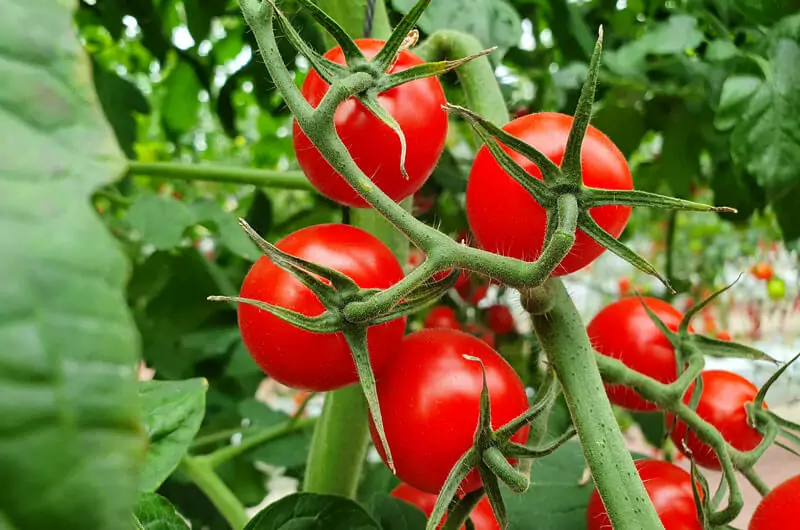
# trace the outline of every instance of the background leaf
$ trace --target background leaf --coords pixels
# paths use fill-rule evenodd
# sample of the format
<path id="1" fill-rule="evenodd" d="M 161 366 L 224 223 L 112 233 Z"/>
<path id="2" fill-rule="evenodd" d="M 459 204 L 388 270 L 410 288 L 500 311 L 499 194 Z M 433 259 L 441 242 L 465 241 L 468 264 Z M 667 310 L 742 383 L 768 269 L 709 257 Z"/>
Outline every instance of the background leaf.
<path id="1" fill-rule="evenodd" d="M 370 512 L 374 518 L 379 523 L 381 530 L 424 530 L 427 522 L 427 518 L 421 510 L 409 503 L 382 493 L 374 496 L 371 501 L 369 507 Z"/>
<path id="2" fill-rule="evenodd" d="M 186 204 L 171 197 L 149 194 L 138 197 L 128 211 L 128 220 L 132 228 L 138 232 L 144 242 L 151 244 L 158 250 L 168 250 L 179 245 L 187 228 L 195 224 L 195 218 L 192 212 Z"/>
<path id="3" fill-rule="evenodd" d="M 72 11 L 76 3 L 39 0 L 0 0 L 0 11 L 9 23 L 0 34 L 0 72 L 5 80 L 0 89 L 0 132 L 0 198 L 2 267 L 7 279 L 0 287 L 0 430 L 3 434 L 0 444 L 0 518 L 3 527 L 31 530 L 53 528 L 55 521 L 60 530 L 95 528 L 129 530 L 144 442 L 139 427 L 135 378 L 138 338 L 122 295 L 127 268 L 122 253 L 88 202 L 94 189 L 120 178 L 126 164 L 94 94 L 89 62 L 75 34 Z"/>
<path id="4" fill-rule="evenodd" d="M 143 530 L 188 530 L 187 524 L 179 515 L 172 504 L 166 498 L 154 493 L 142 493 L 139 498 L 134 511 L 134 516 L 140 526 Z"/>
<path id="5" fill-rule="evenodd" d="M 254 517 L 244 530 L 276 530 L 285 528 L 295 530 L 380 530 L 380 526 L 370 516 L 366 511 L 353 501 L 342 497 L 304 493 L 298 493 L 286 497 L 270 505 Z"/>

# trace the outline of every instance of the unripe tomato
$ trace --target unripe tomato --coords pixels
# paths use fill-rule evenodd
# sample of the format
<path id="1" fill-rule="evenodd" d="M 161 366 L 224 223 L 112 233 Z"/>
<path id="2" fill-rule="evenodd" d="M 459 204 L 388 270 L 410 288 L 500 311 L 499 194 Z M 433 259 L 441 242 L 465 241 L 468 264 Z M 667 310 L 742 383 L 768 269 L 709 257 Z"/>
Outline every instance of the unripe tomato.
<path id="1" fill-rule="evenodd" d="M 513 368 L 495 351 L 479 339 L 462 332 L 440 328 L 415 332 L 405 337 L 400 350 L 378 379 L 377 388 L 386 437 L 393 456 L 396 474 L 403 482 L 429 493 L 438 493 L 453 466 L 472 445 L 478 423 L 483 376 L 480 363 L 463 358 L 467 355 L 480 358 L 484 364 L 491 400 L 491 417 L 493 429 L 499 428 L 527 410 L 528 400 L 524 386 Z M 476 470 L 472 470 L 460 485 L 464 493 L 480 488 L 482 482 Z M 517 443 L 524 443 L 530 430 L 527 424 L 510 439 Z M 383 450 L 373 424 L 371 424 L 372 439 L 384 459 Z"/>
<path id="2" fill-rule="evenodd" d="M 495 305 L 487 308 L 487 322 L 492 331 L 498 335 L 502 335 L 510 333 L 515 330 L 515 322 L 510 310 L 506 306 L 500 305 Z"/>
<path id="3" fill-rule="evenodd" d="M 749 425 L 745 405 L 755 400 L 758 390 L 751 382 L 734 373 L 720 370 L 709 370 L 700 374 L 703 384 L 696 411 L 699 416 L 719 430 L 727 442 L 740 451 L 750 451 L 762 441 L 762 435 L 753 427 Z M 684 440 L 697 464 L 704 467 L 717 470 L 721 469 L 720 463 L 712 448 L 700 441 L 694 432 L 690 432 L 686 440 L 687 425 L 678 419 L 671 413 L 667 413 L 667 428 L 674 427 L 671 434 L 672 441 L 683 454 L 690 456 L 684 447 Z M 682 400 L 689 405 L 695 385 L 691 385 Z"/>
<path id="4" fill-rule="evenodd" d="M 686 471 L 673 464 L 663 461 L 642 459 L 634 462 L 647 492 L 663 525 L 666 530 L 702 530 L 703 526 L 699 520 L 695 503 L 692 485 L 691 475 Z M 596 489 L 591 495 L 587 509 L 587 530 L 608 530 L 612 528 L 611 523 L 599 494 Z"/>
<path id="5" fill-rule="evenodd" d="M 546 230 L 546 212 L 526 190 L 504 171 L 485 146 L 480 150 L 473 164 L 468 180 L 466 202 L 469 225 L 481 247 L 489 251 L 529 261 L 535 260 L 542 251 Z M 608 137 L 590 125 L 582 146 L 581 162 L 583 173 L 583 183 L 590 187 L 618 190 L 633 190 L 632 177 L 625 157 Z M 504 126 L 503 130 L 535 147 L 557 164 L 561 165 L 573 117 L 555 113 L 538 113 L 517 118 Z M 567 274 L 583 268 L 597 258 L 605 249 L 578 229 L 575 245 L 554 272 L 555 276 Z M 590 214 L 597 223 L 615 237 L 619 237 L 627 223 L 631 208 L 624 206 L 604 206 L 591 209 Z M 512 158 L 534 178 L 541 179 L 541 173 L 532 162 L 520 154 L 507 150 Z"/>
<path id="6" fill-rule="evenodd" d="M 358 377 L 349 346 L 341 333 L 324 334 L 314 333 L 298 328 L 259 308 L 241 303 L 238 307 L 238 319 L 243 341 L 251 356 L 268 375 L 281 383 L 294 388 L 317 391 L 328 391 L 358 382 Z M 386 289 L 403 278 L 402 267 L 390 250 L 374 236 L 356 227 L 338 224 L 325 224 L 304 228 L 287 236 L 276 244 L 279 249 L 294 256 L 318 263 L 344 273 L 363 288 Z M 241 297 L 261 301 L 309 316 L 316 316 L 324 312 L 324 307 L 314 293 L 288 272 L 279 268 L 263 255 L 250 269 L 241 287 Z M 368 328 L 367 336 L 371 365 L 376 375 L 396 353 L 405 330 L 406 318 L 401 318 Z"/>
<path id="7" fill-rule="evenodd" d="M 385 193 L 394 201 L 400 201 L 418 190 L 432 173 L 444 148 L 448 124 L 447 114 L 442 107 L 446 102 L 444 92 L 438 78 L 430 77 L 412 81 L 379 94 L 378 101 L 393 117 L 403 131 L 407 147 L 405 166 L 408 178 L 404 177 L 400 170 L 401 143 L 396 133 L 353 98 L 343 102 L 335 112 L 334 120 L 337 133 L 360 169 Z M 295 153 L 301 168 L 311 182 L 322 194 L 341 204 L 357 207 L 367 207 L 366 203 L 354 190 L 326 161 L 295 122 L 293 132 Z M 311 106 L 316 108 L 330 88 L 312 69 L 303 83 L 301 92 Z M 403 50 L 399 55 L 389 73 L 401 72 L 425 62 L 409 50 Z M 367 59 L 373 58 L 385 44 L 379 39 L 357 39 L 356 43 Z M 346 63 L 341 47 L 335 47 L 324 54 L 325 58 L 340 64 Z"/>
<path id="8" fill-rule="evenodd" d="M 792 525 L 797 525 L 798 515 L 798 508 L 800 508 L 800 474 L 784 482 L 776 487 L 765 496 L 757 507 L 753 515 L 748 528 L 750 530 L 774 530 L 788 528 Z"/>
<path id="9" fill-rule="evenodd" d="M 677 368 L 674 349 L 669 341 L 653 322 L 638 297 L 630 297 L 615 302 L 607 306 L 598 313 L 587 326 L 587 332 L 593 347 L 601 354 L 618 359 L 630 368 L 664 383 L 670 383 L 677 378 Z M 606 390 L 611 402 L 627 409 L 639 411 L 656 411 L 658 406 L 641 398 L 633 389 L 619 385 L 606 385 Z M 682 319 L 682 313 L 664 301 L 649 297 L 643 297 L 644 302 L 665 324 L 669 329 L 676 331 Z"/>
<path id="10" fill-rule="evenodd" d="M 768 264 L 764 262 L 759 262 L 752 267 L 751 268 L 751 274 L 756 278 L 762 280 L 770 280 L 773 276 L 773 272 L 772 267 Z"/>
<path id="11" fill-rule="evenodd" d="M 772 277 L 767 284 L 767 291 L 768 295 L 771 300 L 776 301 L 782 300 L 785 296 L 786 291 L 785 282 L 781 279 L 777 277 Z"/>
<path id="12" fill-rule="evenodd" d="M 447 306 L 436 306 L 426 316 L 423 322 L 424 328 L 438 328 L 461 329 L 460 325 L 453 309 Z"/>
<path id="13" fill-rule="evenodd" d="M 405 501 L 417 507 L 429 518 L 433 511 L 438 495 L 421 491 L 406 484 L 401 484 L 391 492 L 391 496 Z M 474 525 L 475 530 L 500 530 L 500 526 L 495 517 L 492 509 L 487 497 L 483 497 L 471 512 L 470 517 Z M 446 516 L 436 528 L 441 529 L 446 521 Z M 466 530 L 466 525 L 463 525 L 461 530 Z"/>

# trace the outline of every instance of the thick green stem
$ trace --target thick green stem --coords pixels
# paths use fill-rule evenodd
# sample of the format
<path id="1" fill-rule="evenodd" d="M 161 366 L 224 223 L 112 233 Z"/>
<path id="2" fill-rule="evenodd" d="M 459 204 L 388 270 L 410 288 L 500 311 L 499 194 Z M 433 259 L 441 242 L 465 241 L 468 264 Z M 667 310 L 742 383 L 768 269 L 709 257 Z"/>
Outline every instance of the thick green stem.
<path id="1" fill-rule="evenodd" d="M 226 183 L 249 184 L 261 187 L 271 187 L 289 189 L 316 190 L 301 171 L 283 171 L 205 164 L 188 164 L 169 162 L 146 162 L 128 161 L 129 173 L 133 174 L 190 181 L 204 181 Z"/>
<path id="2" fill-rule="evenodd" d="M 749 468 L 741 471 L 742 474 L 755 489 L 763 496 L 767 495 L 770 491 L 770 487 L 764 482 L 753 468 Z"/>
<path id="3" fill-rule="evenodd" d="M 306 469 L 303 490 L 312 493 L 331 494 L 354 498 L 366 454 L 369 435 L 367 404 L 360 386 L 355 385 L 327 393 L 322 413 L 315 429 Z"/>
<path id="4" fill-rule="evenodd" d="M 180 468 L 186 475 L 207 497 L 225 519 L 233 530 L 241 530 L 247 524 L 248 520 L 244 507 L 235 495 L 215 472 L 209 463 L 194 457 L 185 457 L 182 462 Z"/>
<path id="5" fill-rule="evenodd" d="M 532 316 L 534 327 L 543 347 L 558 376 L 591 473 L 615 530 L 647 530 L 664 529 L 644 488 L 626 446 L 607 397 L 583 323 L 579 314 L 562 283 L 552 279 L 549 283 L 553 297 L 553 308 L 548 312 Z"/>
<path id="6" fill-rule="evenodd" d="M 489 57 L 479 57 L 459 67 L 456 72 L 470 109 L 497 125 L 501 126 L 509 121 L 509 116 L 504 98 L 498 84 Z M 454 60 L 473 55 L 483 50 L 481 43 L 472 35 L 452 30 L 441 30 L 434 33 L 420 45 L 414 48 L 414 52 L 427 61 Z"/>

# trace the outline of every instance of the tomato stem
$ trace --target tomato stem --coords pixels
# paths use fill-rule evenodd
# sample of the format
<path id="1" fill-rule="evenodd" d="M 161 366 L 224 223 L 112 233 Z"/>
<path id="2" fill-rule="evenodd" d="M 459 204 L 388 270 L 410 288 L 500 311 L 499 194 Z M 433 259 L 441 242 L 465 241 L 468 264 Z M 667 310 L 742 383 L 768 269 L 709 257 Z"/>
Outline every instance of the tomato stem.
<path id="1" fill-rule="evenodd" d="M 764 482 L 753 468 L 749 468 L 741 471 L 742 474 L 755 489 L 763 496 L 767 495 L 770 491 L 770 487 Z"/>
<path id="2" fill-rule="evenodd" d="M 532 321 L 543 348 L 554 368 L 564 389 L 565 398 L 596 486 L 616 530 L 651 530 L 664 528 L 646 492 L 627 449 L 606 394 L 582 320 L 562 283 L 551 279 L 548 286 L 553 294 L 553 306 L 549 312 L 532 316 Z"/>
<path id="3" fill-rule="evenodd" d="M 186 457 L 181 462 L 180 469 L 207 497 L 225 519 L 233 530 L 241 530 L 247 524 L 248 520 L 243 504 L 214 471 L 210 463 L 200 459 L 203 457 Z"/>
<path id="4" fill-rule="evenodd" d="M 301 171 L 284 171 L 206 164 L 187 164 L 171 162 L 141 162 L 128 160 L 128 174 L 143 175 L 168 179 L 177 179 L 189 181 L 203 181 L 238 184 L 249 184 L 261 187 L 267 187 L 316 191 L 312 185 Z"/>

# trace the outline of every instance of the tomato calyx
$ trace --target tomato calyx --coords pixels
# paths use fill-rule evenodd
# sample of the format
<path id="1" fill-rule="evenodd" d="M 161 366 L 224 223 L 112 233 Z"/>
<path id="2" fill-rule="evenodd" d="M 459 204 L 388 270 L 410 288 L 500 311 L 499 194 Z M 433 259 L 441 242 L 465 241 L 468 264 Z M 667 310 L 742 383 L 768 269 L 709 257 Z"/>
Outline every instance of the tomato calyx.
<path id="1" fill-rule="evenodd" d="M 473 469 L 477 468 L 486 494 L 501 528 L 508 527 L 508 518 L 500 490 L 498 479 L 507 485 L 513 492 L 520 493 L 526 491 L 530 482 L 529 474 L 522 471 L 510 463 L 509 459 L 539 458 L 553 452 L 576 434 L 574 428 L 567 429 L 562 435 L 555 440 L 538 447 L 531 447 L 510 441 L 514 434 L 541 414 L 549 409 L 558 394 L 559 385 L 556 380 L 555 374 L 551 372 L 538 391 L 533 405 L 525 412 L 496 430 L 492 428 L 490 398 L 486 377 L 486 371 L 481 359 L 464 354 L 465 359 L 479 363 L 482 371 L 483 382 L 480 400 L 480 412 L 473 445 L 457 462 L 451 471 L 440 492 L 435 506 L 430 516 L 426 530 L 433 530 L 438 526 L 458 492 L 459 487 L 464 479 Z M 482 495 L 481 489 L 475 494 Z M 448 522 L 453 516 L 452 510 Z"/>

